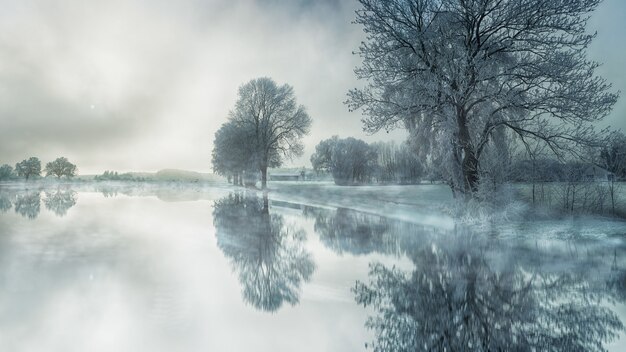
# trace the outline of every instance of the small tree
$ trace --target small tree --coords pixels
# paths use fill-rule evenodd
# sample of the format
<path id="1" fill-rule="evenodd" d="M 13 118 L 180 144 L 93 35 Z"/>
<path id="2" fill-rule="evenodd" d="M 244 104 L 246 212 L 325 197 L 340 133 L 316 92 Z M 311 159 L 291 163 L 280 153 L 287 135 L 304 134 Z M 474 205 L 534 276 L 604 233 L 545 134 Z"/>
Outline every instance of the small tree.
<path id="1" fill-rule="evenodd" d="M 0 180 L 8 180 L 12 179 L 14 175 L 13 170 L 13 169 L 10 165 L 4 164 L 5 165 L 0 166 Z"/>
<path id="2" fill-rule="evenodd" d="M 53 161 L 46 164 L 45 171 L 47 176 L 53 175 L 60 179 L 63 176 L 70 178 L 76 175 L 77 167 L 69 161 L 64 157 L 60 157 Z"/>
<path id="3" fill-rule="evenodd" d="M 25 177 L 27 181 L 31 176 L 41 176 L 41 163 L 39 159 L 35 157 L 30 158 L 22 161 L 16 164 L 15 171 L 19 177 Z"/>

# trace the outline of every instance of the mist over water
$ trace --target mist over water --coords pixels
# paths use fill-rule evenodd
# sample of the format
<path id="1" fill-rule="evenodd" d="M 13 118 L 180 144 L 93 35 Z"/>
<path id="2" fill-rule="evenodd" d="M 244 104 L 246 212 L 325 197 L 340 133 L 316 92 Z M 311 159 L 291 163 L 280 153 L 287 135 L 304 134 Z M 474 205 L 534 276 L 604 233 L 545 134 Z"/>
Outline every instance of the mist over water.
<path id="1" fill-rule="evenodd" d="M 398 195 L 393 187 L 367 187 L 351 190 L 353 197 L 336 193 L 333 185 L 308 186 L 299 195 L 287 185 L 275 188 L 268 194 L 222 187 L 131 186 L 122 184 L 37 187 L 0 186 L 0 346 L 9 351 L 170 351 L 174 350 L 337 351 L 365 350 L 365 344 L 389 351 L 432 348 L 511 350 L 552 346 L 554 350 L 624 350 L 623 324 L 626 318 L 626 223 L 591 217 L 556 221 L 514 222 L 477 226 L 458 224 L 429 204 L 439 203 L 448 196 L 445 187 L 407 187 Z M 408 222 L 402 212 L 410 209 L 418 214 Z"/>

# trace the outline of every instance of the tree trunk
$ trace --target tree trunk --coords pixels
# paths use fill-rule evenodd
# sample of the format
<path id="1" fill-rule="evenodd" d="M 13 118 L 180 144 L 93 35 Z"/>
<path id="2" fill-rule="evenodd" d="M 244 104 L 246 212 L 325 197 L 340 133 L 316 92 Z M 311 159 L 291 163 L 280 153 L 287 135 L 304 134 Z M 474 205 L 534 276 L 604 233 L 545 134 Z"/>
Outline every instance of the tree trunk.
<path id="1" fill-rule="evenodd" d="M 612 208 L 612 214 L 615 215 L 615 195 L 614 180 L 611 180 L 610 183 L 610 192 Z"/>
<path id="2" fill-rule="evenodd" d="M 264 191 L 267 187 L 267 165 L 262 165 L 260 170 L 261 172 L 261 187 Z"/>
<path id="3" fill-rule="evenodd" d="M 233 183 L 235 186 L 239 185 L 239 176 L 236 172 L 233 176 Z"/>
<path id="4" fill-rule="evenodd" d="M 263 206 L 262 213 L 267 214 L 269 214 L 269 205 L 268 194 L 267 192 L 263 192 Z"/>
<path id="5" fill-rule="evenodd" d="M 457 120 L 459 131 L 458 137 L 460 146 L 463 152 L 461 167 L 463 179 L 463 186 L 462 191 L 466 197 L 472 197 L 478 188 L 479 177 L 478 172 L 478 159 L 472 143 L 470 133 L 466 121 L 466 112 L 460 108 L 457 113 Z"/>

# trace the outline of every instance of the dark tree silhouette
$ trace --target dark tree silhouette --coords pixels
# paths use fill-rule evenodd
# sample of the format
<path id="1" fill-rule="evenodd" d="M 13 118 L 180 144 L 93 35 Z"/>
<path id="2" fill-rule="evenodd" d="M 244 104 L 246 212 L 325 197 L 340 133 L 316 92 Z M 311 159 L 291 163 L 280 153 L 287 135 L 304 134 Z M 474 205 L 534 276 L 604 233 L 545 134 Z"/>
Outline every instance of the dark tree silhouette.
<path id="1" fill-rule="evenodd" d="M 293 305 L 299 303 L 300 285 L 310 279 L 315 267 L 311 254 L 303 248 L 306 237 L 304 230 L 298 230 L 286 224 L 282 216 L 270 213 L 266 194 L 262 199 L 253 194 L 232 193 L 228 196 L 215 202 L 213 214 L 219 248 L 231 261 L 233 268 L 237 273 L 243 288 L 242 293 L 244 300 L 256 308 L 271 312 L 277 311 L 285 303 Z"/>

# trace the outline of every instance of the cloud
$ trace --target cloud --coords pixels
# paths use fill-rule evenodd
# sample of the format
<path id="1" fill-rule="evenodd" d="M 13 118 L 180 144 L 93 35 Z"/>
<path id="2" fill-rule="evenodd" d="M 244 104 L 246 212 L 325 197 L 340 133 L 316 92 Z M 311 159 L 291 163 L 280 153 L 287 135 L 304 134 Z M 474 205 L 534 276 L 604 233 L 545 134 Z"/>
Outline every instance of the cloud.
<path id="1" fill-rule="evenodd" d="M 362 29 L 351 23 L 358 2 L 346 0 L 249 0 L 219 1 L 111 0 L 107 1 L 61 0 L 52 2 L 43 0 L 0 0 L 0 102 L 0 163 L 13 163 L 30 156 L 38 156 L 45 162 L 63 154 L 78 165 L 81 173 L 101 172 L 105 169 L 128 170 L 154 170 L 171 167 L 209 171 L 213 135 L 234 104 L 238 87 L 252 78 L 269 75 L 278 82 L 292 84 L 300 103 L 306 106 L 313 119 L 312 134 L 305 138 L 305 155 L 290 163 L 296 166 L 308 165 L 308 159 L 318 141 L 333 135 L 354 136 L 371 141 L 383 139 L 404 139 L 403 131 L 367 136 L 363 133 L 359 113 L 349 113 L 344 103 L 347 90 L 361 84 L 354 77 L 353 68 L 359 64 L 359 58 L 351 53 L 364 38 Z M 598 39 L 601 55 L 613 55 L 618 48 L 603 49 L 605 44 L 601 32 Z M 620 66 L 612 64 L 606 66 L 609 79 Z M 601 15 L 610 17 L 623 32 L 624 25 L 610 14 Z M 623 73 L 616 87 L 624 87 Z M 618 0 L 612 0 L 611 6 L 621 6 Z M 596 21 L 599 26 L 608 26 L 602 21 Z"/>

